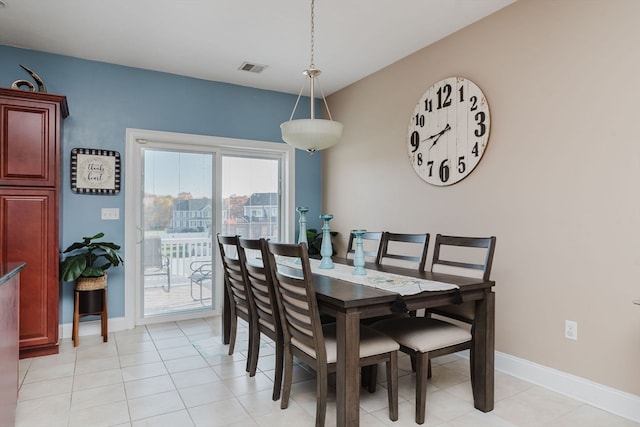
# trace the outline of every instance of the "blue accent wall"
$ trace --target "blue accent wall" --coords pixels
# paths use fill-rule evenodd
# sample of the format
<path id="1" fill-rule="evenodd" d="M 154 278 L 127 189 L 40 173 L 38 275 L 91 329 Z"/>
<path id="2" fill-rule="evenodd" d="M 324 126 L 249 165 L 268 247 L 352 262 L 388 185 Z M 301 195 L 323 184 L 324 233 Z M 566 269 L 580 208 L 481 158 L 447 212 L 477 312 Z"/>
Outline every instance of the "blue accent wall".
<path id="1" fill-rule="evenodd" d="M 77 195 L 70 191 L 70 153 L 72 148 L 99 148 L 119 151 L 122 157 L 122 169 L 124 174 L 125 128 L 135 128 L 275 142 L 282 142 L 279 125 L 288 119 L 296 99 L 294 95 L 97 62 L 0 45 L 0 87 L 10 87 L 15 80 L 32 78 L 18 65 L 23 64 L 38 74 L 44 82 L 49 93 L 67 96 L 70 114 L 64 122 L 62 154 L 62 183 L 61 250 L 84 237 L 103 231 L 106 235 L 105 240 L 124 243 L 124 187 L 117 196 Z M 308 228 L 320 228 L 322 188 L 321 171 L 322 153 L 310 154 L 296 149 L 295 204 L 310 207 Z M 109 317 L 124 317 L 124 267 L 109 270 Z M 72 287 L 69 283 L 61 286 L 60 319 L 62 323 L 71 323 L 73 307 Z M 99 216 L 103 207 L 120 208 L 121 221 L 102 221 Z M 308 102 L 300 102 L 296 112 L 297 116 L 309 118 Z"/>

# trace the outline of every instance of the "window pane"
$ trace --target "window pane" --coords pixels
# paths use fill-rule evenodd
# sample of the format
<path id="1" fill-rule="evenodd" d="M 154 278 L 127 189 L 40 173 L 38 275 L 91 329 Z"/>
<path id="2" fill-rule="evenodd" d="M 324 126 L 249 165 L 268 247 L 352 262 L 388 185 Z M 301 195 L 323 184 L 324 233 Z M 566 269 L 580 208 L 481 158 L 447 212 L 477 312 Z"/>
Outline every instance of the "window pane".
<path id="1" fill-rule="evenodd" d="M 145 149 L 144 153 L 143 242 L 144 276 L 143 309 L 144 317 L 173 315 L 181 312 L 199 310 L 211 310 L 214 303 L 213 274 L 213 260 L 214 212 L 212 187 L 214 154 L 171 150 Z"/>
<path id="2" fill-rule="evenodd" d="M 279 175 L 280 163 L 279 159 L 241 157 L 237 156 L 222 156 L 222 228 L 221 233 L 227 235 L 239 235 L 246 238 L 267 238 L 279 242 L 280 232 L 280 202 Z"/>

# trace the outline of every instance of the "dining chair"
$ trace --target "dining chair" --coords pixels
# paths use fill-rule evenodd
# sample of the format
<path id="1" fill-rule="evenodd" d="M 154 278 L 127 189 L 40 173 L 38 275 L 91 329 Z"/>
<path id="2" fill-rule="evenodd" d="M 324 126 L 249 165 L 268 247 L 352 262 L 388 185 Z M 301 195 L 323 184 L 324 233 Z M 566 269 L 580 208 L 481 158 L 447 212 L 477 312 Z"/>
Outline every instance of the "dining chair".
<path id="1" fill-rule="evenodd" d="M 202 305 L 204 299 L 210 299 L 213 297 L 203 298 L 203 287 L 208 282 L 210 283 L 212 279 L 212 263 L 208 261 L 193 261 L 190 265 L 191 274 L 189 274 L 190 284 L 190 293 L 191 297 L 194 301 L 198 300 L 193 294 L 194 285 L 199 287 L 199 301 Z"/>
<path id="2" fill-rule="evenodd" d="M 369 258 L 375 262 L 378 258 L 381 246 L 380 244 L 382 239 L 383 232 L 370 232 L 368 231 L 362 234 L 363 246 L 363 250 L 365 259 Z M 353 233 L 349 233 L 349 238 L 345 258 L 353 257 L 355 253 L 355 237 Z"/>
<path id="3" fill-rule="evenodd" d="M 166 276 L 167 286 L 161 285 L 166 292 L 170 292 L 171 288 L 171 268 L 169 257 L 163 255 L 161 238 L 158 236 L 148 236 L 144 238 L 143 245 L 144 256 L 143 265 L 143 274 L 145 277 L 150 276 Z"/>
<path id="4" fill-rule="evenodd" d="M 436 238 L 431 269 L 432 272 L 477 278 L 489 281 L 496 241 L 495 237 L 478 238 L 442 235 L 438 234 Z M 429 313 L 435 313 L 468 323 L 472 323 L 475 313 L 475 307 L 473 301 L 464 303 L 430 309 Z"/>
<path id="5" fill-rule="evenodd" d="M 437 310 L 431 310 L 426 317 L 410 317 L 387 319 L 374 323 L 371 327 L 392 337 L 399 343 L 401 351 L 415 358 L 416 370 L 416 423 L 423 424 L 425 419 L 427 381 L 430 376 L 430 358 L 465 350 L 470 350 L 470 372 L 473 380 L 474 353 L 472 343 L 473 336 L 470 328 L 441 318 L 431 317 L 431 313 L 443 314 L 452 319 L 460 320 L 470 324 L 472 329 L 475 309 L 473 300 L 460 305 L 465 309 L 457 309 L 452 306 L 447 306 Z M 432 266 L 432 272 L 479 278 L 488 281 L 494 252 L 496 237 L 481 238 L 446 236 L 437 234 Z M 465 253 L 469 250 L 482 252 L 481 261 L 469 261 Z M 458 257 L 464 256 L 463 261 Z M 447 248 L 447 255 L 443 254 Z M 450 308 L 452 314 L 448 314 Z"/>
<path id="6" fill-rule="evenodd" d="M 298 358 L 316 371 L 316 390 L 317 394 L 316 417 L 316 426 L 323 426 L 326 418 L 327 392 L 327 381 L 328 373 L 336 371 L 337 351 L 336 324 L 321 324 L 319 310 L 316 298 L 306 244 L 289 244 L 268 242 L 269 261 L 276 290 L 276 295 L 283 328 L 284 344 L 284 375 L 281 408 L 287 409 L 291 391 L 293 372 L 293 356 Z M 369 328 L 360 327 L 360 367 L 386 361 L 389 415 L 391 420 L 396 421 L 398 416 L 397 352 L 399 345 L 392 339 Z M 301 275 L 294 275 L 289 272 L 281 272 L 275 257 L 286 257 L 300 260 Z"/>
<path id="7" fill-rule="evenodd" d="M 417 269 L 422 272 L 425 268 L 430 235 L 428 233 L 420 234 L 395 233 L 389 232 L 384 232 L 382 236 L 381 244 L 377 263 L 381 264 L 385 264 L 385 259 L 399 261 L 403 264 L 410 263 L 417 263 Z"/>
<path id="8" fill-rule="evenodd" d="M 264 238 L 258 239 L 244 239 L 239 239 L 240 249 L 245 260 L 245 267 L 247 282 L 256 310 L 258 333 L 258 343 L 254 354 L 257 360 L 259 356 L 260 338 L 263 333 L 275 343 L 275 369 L 272 399 L 276 401 L 280 398 L 283 372 L 284 341 L 283 336 L 280 314 L 278 309 L 276 293 L 269 262 L 267 242 Z"/>
<path id="9" fill-rule="evenodd" d="M 376 264 L 387 264 L 390 259 L 392 264 L 404 266 L 417 264 L 417 269 L 422 272 L 425 267 L 430 235 L 427 233 L 395 233 L 383 231 Z M 377 366 L 372 366 L 361 369 L 362 383 L 367 388 L 370 393 L 374 393 L 376 389 Z M 412 311 L 408 313 L 397 313 L 365 319 L 360 322 L 365 325 L 370 325 L 385 319 L 401 317 L 416 317 L 416 311 Z M 412 358 L 412 369 L 415 370 L 415 359 Z"/>
<path id="10" fill-rule="evenodd" d="M 224 273 L 224 283 L 229 301 L 230 323 L 229 355 L 233 354 L 236 342 L 238 318 L 245 320 L 248 325 L 249 336 L 248 341 L 248 353 L 246 369 L 250 376 L 254 376 L 257 368 L 257 355 L 259 344 L 259 332 L 255 306 L 248 289 L 246 275 L 244 253 L 240 247 L 240 236 L 225 236 L 218 234 L 217 236 Z"/>

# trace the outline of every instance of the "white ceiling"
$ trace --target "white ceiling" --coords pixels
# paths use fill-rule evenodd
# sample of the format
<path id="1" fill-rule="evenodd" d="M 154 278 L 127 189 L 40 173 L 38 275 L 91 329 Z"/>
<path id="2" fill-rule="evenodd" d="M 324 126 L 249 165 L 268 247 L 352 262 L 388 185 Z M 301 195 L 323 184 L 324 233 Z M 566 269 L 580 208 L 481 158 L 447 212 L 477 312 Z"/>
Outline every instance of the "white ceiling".
<path id="1" fill-rule="evenodd" d="M 0 44 L 217 81 L 297 94 L 305 81 L 301 72 L 310 65 L 310 0 L 0 0 L 7 5 L 0 8 Z M 315 0 L 315 66 L 323 71 L 320 81 L 322 90 L 328 95 L 514 2 L 508 0 Z M 237 70 L 245 61 L 269 66 L 260 75 Z"/>

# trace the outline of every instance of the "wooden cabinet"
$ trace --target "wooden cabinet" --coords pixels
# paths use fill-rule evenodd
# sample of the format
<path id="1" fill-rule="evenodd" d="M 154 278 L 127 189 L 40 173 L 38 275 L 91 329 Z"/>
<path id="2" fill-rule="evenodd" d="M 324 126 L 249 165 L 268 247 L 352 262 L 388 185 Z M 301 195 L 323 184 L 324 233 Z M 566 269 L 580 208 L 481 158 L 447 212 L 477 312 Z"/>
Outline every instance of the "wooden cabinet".
<path id="1" fill-rule="evenodd" d="M 0 262 L 23 262 L 27 265 L 21 273 L 20 294 L 20 358 L 58 353 L 59 296 L 59 229 L 62 122 L 69 113 L 65 96 L 27 92 L 10 89 L 0 89 Z"/>

